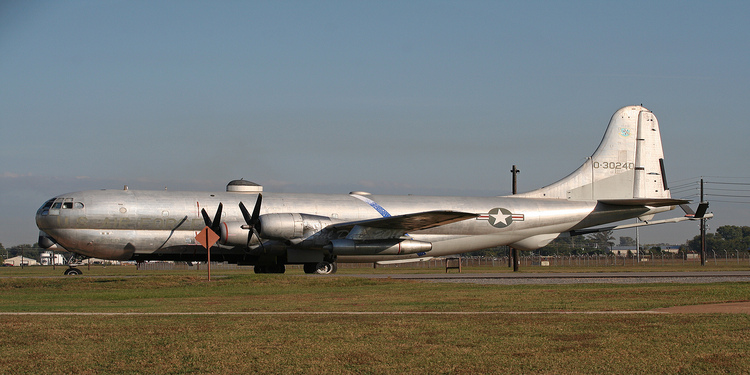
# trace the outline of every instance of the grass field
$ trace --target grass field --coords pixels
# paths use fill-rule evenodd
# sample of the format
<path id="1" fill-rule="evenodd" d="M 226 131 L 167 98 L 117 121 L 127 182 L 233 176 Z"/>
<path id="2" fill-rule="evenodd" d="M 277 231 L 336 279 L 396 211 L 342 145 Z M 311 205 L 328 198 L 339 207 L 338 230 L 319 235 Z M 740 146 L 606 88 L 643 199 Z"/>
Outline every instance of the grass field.
<path id="1" fill-rule="evenodd" d="M 644 311 L 668 306 L 750 300 L 750 283 L 670 284 L 491 285 L 428 283 L 398 280 L 304 275 L 292 269 L 288 275 L 258 275 L 236 271 L 218 272 L 216 279 L 207 283 L 204 272 L 134 272 L 145 277 L 130 277 L 132 270 L 93 267 L 86 273 L 102 275 L 97 277 L 0 277 L 0 313 L 92 312 L 109 313 L 150 313 L 145 315 L 0 315 L 0 374 L 205 373 L 271 373 L 324 374 L 441 373 L 452 374 L 487 373 L 750 373 L 750 316 L 746 314 L 584 314 L 559 312 Z M 17 270 L 1 270 L 0 276 L 24 276 Z M 494 312 L 533 312 L 542 314 L 498 314 Z M 210 313 L 206 315 L 177 315 L 173 313 Z M 240 315 L 251 312 L 280 314 Z M 224 312 L 241 313 L 236 315 L 215 315 Z"/>

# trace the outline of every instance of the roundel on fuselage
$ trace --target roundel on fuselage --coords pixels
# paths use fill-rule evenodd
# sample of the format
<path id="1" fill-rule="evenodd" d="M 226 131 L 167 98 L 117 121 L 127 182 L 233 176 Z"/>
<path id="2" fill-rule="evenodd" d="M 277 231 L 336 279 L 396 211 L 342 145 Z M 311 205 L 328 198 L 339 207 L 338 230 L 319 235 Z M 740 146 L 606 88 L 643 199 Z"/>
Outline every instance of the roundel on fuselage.
<path id="1" fill-rule="evenodd" d="M 488 220 L 491 225 L 498 228 L 508 227 L 513 221 L 513 217 L 512 213 L 508 210 L 504 208 L 492 208 L 488 213 Z"/>

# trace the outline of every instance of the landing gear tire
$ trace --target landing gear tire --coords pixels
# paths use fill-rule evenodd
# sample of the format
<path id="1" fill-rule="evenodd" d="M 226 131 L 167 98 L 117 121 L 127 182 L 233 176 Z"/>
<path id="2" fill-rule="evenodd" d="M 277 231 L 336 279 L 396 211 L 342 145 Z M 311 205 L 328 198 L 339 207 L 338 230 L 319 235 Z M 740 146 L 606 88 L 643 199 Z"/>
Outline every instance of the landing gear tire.
<path id="1" fill-rule="evenodd" d="M 64 271 L 64 274 L 69 276 L 73 276 L 82 275 L 82 271 L 81 270 L 77 268 L 72 267 Z"/>
<path id="2" fill-rule="evenodd" d="M 316 264 L 314 273 L 319 274 L 333 274 L 337 271 L 337 267 L 336 263 L 332 263 L 323 261 L 325 262 L 320 262 Z"/>

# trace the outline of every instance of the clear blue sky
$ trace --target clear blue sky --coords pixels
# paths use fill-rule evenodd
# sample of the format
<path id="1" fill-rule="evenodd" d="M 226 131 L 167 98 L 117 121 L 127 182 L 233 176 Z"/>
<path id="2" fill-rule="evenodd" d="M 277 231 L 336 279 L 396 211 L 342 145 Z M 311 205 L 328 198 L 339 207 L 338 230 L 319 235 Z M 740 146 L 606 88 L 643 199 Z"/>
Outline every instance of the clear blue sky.
<path id="1" fill-rule="evenodd" d="M 71 191 L 108 188 L 195 190 L 222 191 L 229 180 L 242 177 L 264 185 L 266 191 L 340 193 L 363 189 L 377 194 L 498 195 L 510 193 L 510 168 L 514 163 L 521 169 L 519 189 L 526 192 L 557 180 L 579 166 L 595 149 L 613 112 L 622 106 L 641 103 L 657 115 L 662 129 L 669 178 L 673 185 L 694 184 L 700 176 L 720 176 L 712 180 L 750 182 L 747 115 L 750 93 L 750 3 L 686 1 L 660 2 L 349 1 L 217 2 L 193 1 L 7 1 L 0 4 L 0 241 L 6 246 L 36 242 L 35 211 L 47 198 Z M 750 225 L 749 203 L 712 203 L 712 229 L 725 224 Z M 641 230 L 643 241 L 682 243 L 698 233 L 694 222 Z M 615 237 L 635 235 L 632 230 L 615 233 Z"/>

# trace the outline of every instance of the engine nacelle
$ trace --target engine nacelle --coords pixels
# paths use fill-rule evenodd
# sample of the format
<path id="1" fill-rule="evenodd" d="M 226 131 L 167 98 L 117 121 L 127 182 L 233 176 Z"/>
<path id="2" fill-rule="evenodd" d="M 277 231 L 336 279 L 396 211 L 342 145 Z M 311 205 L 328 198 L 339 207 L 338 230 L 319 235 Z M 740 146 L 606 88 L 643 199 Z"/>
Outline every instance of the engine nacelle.
<path id="1" fill-rule="evenodd" d="M 302 215 L 298 213 L 278 213 L 276 214 L 266 214 L 260 216 L 260 229 L 259 231 L 261 238 L 279 239 L 286 240 L 299 238 L 303 236 L 304 230 Z"/>
<path id="2" fill-rule="evenodd" d="M 332 223 L 330 217 L 295 213 L 276 213 L 274 214 L 264 214 L 259 217 L 259 237 L 264 240 L 278 240 L 285 241 L 306 239 Z M 231 222 L 222 222 L 220 228 L 221 232 L 220 237 L 220 243 L 224 245 L 246 245 L 250 231 L 245 222 L 235 221 Z M 256 236 L 252 236 L 250 244 L 259 244 L 258 240 Z"/>
<path id="3" fill-rule="evenodd" d="M 299 242 L 293 240 L 304 240 L 325 228 L 333 223 L 330 217 L 323 216 L 293 213 L 284 213 L 280 214 L 267 214 L 259 216 L 258 234 L 262 240 L 273 240 Z M 220 243 L 223 245 L 232 245 L 237 246 L 247 244 L 247 240 L 250 230 L 245 222 L 239 221 L 228 221 L 221 223 L 221 233 Z M 257 236 L 252 236 L 251 245 L 259 243 Z"/>
<path id="4" fill-rule="evenodd" d="M 372 240 L 358 241 L 347 239 L 337 239 L 332 241 L 324 248 L 334 255 L 398 255 L 420 253 L 429 252 L 432 248 L 432 243 L 414 240 Z"/>
<path id="5" fill-rule="evenodd" d="M 285 240 L 304 239 L 318 232 L 333 222 L 329 217 L 296 213 L 276 213 L 274 214 L 264 214 L 259 217 L 259 235 L 262 239 Z M 221 227 L 221 239 L 223 244 L 246 244 L 249 230 L 246 223 L 242 222 L 224 222 Z"/>
<path id="6" fill-rule="evenodd" d="M 220 243 L 224 245 L 232 245 L 237 246 L 242 245 L 246 245 L 248 241 L 249 229 L 242 229 L 243 225 L 246 226 L 245 222 L 235 221 L 233 222 L 222 222 L 220 226 Z M 257 239 L 253 237 L 251 242 L 257 243 Z"/>

